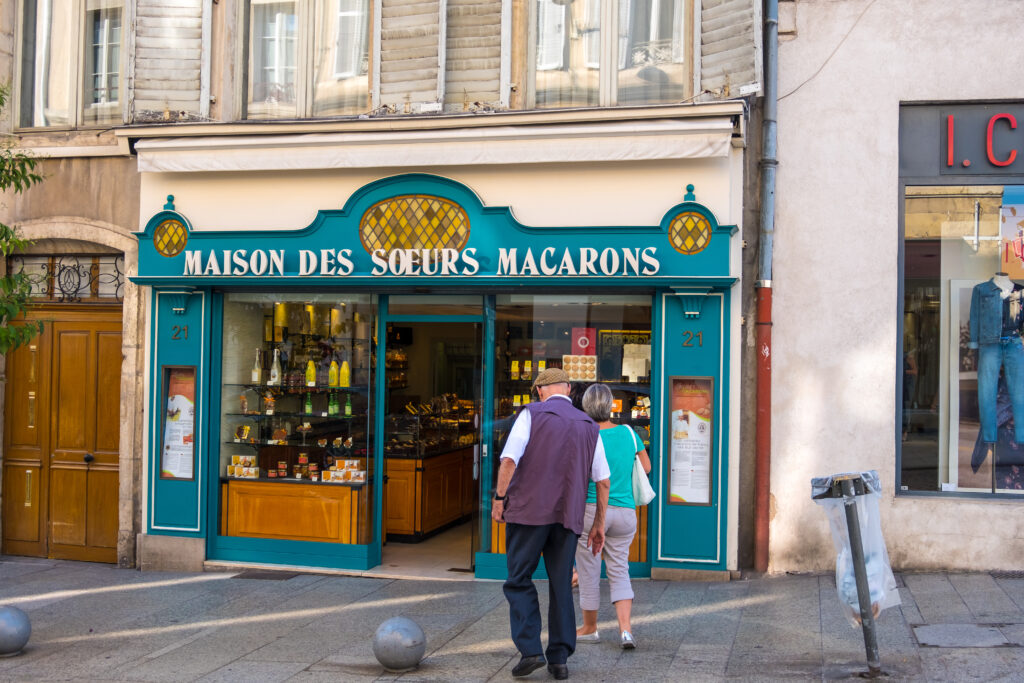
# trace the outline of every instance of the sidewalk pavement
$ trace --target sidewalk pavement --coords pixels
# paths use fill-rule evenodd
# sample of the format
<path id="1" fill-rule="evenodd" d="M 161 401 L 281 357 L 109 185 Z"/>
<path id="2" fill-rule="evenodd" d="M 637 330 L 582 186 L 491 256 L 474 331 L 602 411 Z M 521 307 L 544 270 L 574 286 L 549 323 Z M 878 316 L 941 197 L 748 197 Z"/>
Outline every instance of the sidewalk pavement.
<path id="1" fill-rule="evenodd" d="M 33 634 L 24 654 L 0 660 L 1 681 L 359 681 L 364 680 L 441 681 L 508 681 L 518 657 L 509 637 L 508 610 L 498 582 L 401 580 L 317 574 L 249 571 L 193 574 L 142 572 L 97 564 L 0 556 L 0 605 L 18 606 L 30 616 Z M 840 611 L 832 575 L 757 577 L 724 583 L 636 580 L 633 626 L 639 649 L 624 652 L 618 645 L 613 609 L 606 604 L 599 614 L 602 643 L 580 645 L 569 662 L 570 678 L 583 681 L 744 680 L 833 680 L 853 677 L 867 669 L 861 630 L 850 627 Z M 903 606 L 885 611 L 877 623 L 882 667 L 891 680 L 1020 680 L 1024 675 L 1024 576 L 994 573 L 898 575 Z M 405 615 L 421 625 L 427 637 L 426 656 L 417 670 L 401 675 L 386 673 L 373 657 L 371 642 L 378 624 L 395 615 Z M 524 680 L 551 680 L 544 668 Z M 539 583 L 546 629 L 546 585 Z"/>

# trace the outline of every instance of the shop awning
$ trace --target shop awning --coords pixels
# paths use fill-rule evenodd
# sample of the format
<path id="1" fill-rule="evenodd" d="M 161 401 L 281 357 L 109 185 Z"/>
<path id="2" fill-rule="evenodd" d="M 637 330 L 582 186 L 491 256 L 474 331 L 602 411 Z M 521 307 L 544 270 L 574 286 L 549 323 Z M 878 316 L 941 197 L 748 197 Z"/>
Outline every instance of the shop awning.
<path id="1" fill-rule="evenodd" d="M 430 130 L 306 133 L 300 134 L 181 137 L 138 140 L 135 145 L 140 172 L 268 171 L 343 168 L 396 168 L 477 165 L 661 160 L 727 157 L 735 129 L 732 117 L 715 117 L 601 122 L 569 124 L 507 126 Z"/>

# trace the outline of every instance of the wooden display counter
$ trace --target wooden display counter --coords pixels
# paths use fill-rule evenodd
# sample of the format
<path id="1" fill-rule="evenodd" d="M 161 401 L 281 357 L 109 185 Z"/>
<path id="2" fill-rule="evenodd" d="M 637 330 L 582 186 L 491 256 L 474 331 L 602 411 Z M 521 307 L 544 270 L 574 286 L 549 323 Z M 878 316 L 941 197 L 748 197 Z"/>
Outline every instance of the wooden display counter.
<path id="1" fill-rule="evenodd" d="M 386 461 L 387 478 L 385 504 L 386 510 L 386 533 L 388 538 L 403 540 L 419 540 L 436 531 L 471 514 L 477 502 L 473 483 L 473 447 L 469 446 L 438 455 L 415 458 L 389 456 Z"/>
<path id="2" fill-rule="evenodd" d="M 637 519 L 637 532 L 634 537 L 629 550 L 628 562 L 642 563 L 647 561 L 647 532 L 648 510 L 647 506 L 636 507 Z M 505 524 L 497 522 L 491 519 L 491 553 L 506 553 L 505 532 Z"/>
<path id="3" fill-rule="evenodd" d="M 368 544 L 373 535 L 369 522 L 373 515 L 368 508 L 370 488 L 368 484 L 301 483 L 284 480 L 261 480 L 221 479 L 221 534 L 231 536 L 358 544 Z"/>

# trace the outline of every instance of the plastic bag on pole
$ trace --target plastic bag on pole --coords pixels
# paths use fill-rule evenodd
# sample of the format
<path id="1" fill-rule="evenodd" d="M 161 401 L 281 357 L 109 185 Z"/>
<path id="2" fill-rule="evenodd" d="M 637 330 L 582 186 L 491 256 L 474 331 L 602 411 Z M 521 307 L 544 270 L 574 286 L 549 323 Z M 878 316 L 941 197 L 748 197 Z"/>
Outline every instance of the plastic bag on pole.
<path id="1" fill-rule="evenodd" d="M 872 613 L 876 619 L 884 609 L 901 604 L 898 588 L 892 570 L 881 529 L 879 507 L 881 488 L 877 471 L 860 472 L 864 482 L 867 493 L 855 497 L 863 546 Z M 827 496 L 833 485 L 833 476 L 812 478 L 812 499 L 825 509 L 829 522 L 833 542 L 837 553 L 835 582 L 840 603 L 851 626 L 859 627 L 861 620 L 856 581 L 843 497 L 818 497 Z"/>

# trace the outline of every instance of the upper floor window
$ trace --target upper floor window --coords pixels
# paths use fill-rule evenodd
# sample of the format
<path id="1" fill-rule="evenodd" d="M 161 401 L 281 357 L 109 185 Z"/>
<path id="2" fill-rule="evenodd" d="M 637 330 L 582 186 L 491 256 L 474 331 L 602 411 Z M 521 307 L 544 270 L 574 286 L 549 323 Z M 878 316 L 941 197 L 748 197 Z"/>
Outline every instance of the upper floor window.
<path id="1" fill-rule="evenodd" d="M 25 0 L 20 6 L 20 27 L 19 110 L 18 123 L 19 127 L 69 127 L 117 123 L 122 120 L 121 89 L 123 67 L 122 54 L 124 0 Z"/>
<path id="2" fill-rule="evenodd" d="M 679 102 L 688 96 L 692 71 L 689 58 L 692 48 L 688 25 L 691 0 L 532 0 L 527 55 L 527 108 L 630 105 Z"/>
<path id="3" fill-rule="evenodd" d="M 247 79 L 244 118 L 290 118 L 354 114 L 364 112 L 369 108 L 368 63 L 369 0 L 247 0 L 245 8 Z"/>

